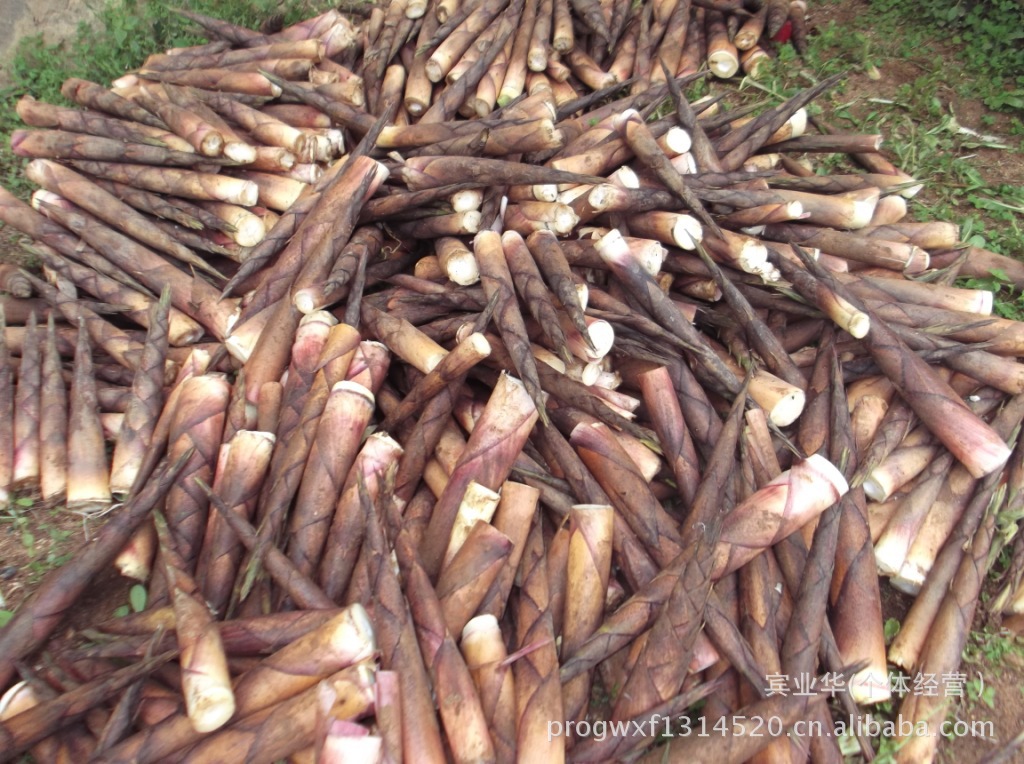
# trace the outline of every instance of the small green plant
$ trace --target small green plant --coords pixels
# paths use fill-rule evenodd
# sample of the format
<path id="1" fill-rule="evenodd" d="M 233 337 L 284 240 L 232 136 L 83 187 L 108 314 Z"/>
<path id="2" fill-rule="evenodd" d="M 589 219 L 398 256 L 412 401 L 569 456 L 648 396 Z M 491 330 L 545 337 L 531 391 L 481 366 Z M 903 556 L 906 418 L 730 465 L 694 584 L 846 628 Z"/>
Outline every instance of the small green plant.
<path id="1" fill-rule="evenodd" d="M 870 71 L 872 67 L 882 66 L 884 58 L 874 39 L 860 30 L 852 30 L 840 26 L 833 21 L 819 30 L 818 38 L 806 55 L 806 62 L 819 78 L 852 71 Z M 787 45 L 780 54 L 778 63 L 789 66 L 796 57 L 796 52 Z"/>
<path id="2" fill-rule="evenodd" d="M 1010 632 L 988 628 L 972 631 L 963 653 L 963 660 L 966 665 L 974 666 L 973 675 L 965 678 L 960 704 L 969 710 L 981 704 L 990 709 L 994 709 L 997 699 L 995 685 L 986 681 L 986 677 L 999 676 L 1007 662 L 1015 662 L 1019 664 L 1024 660 L 1024 641 Z"/>
<path id="3" fill-rule="evenodd" d="M 893 764 L 897 761 L 896 754 L 899 749 L 901 742 L 888 737 L 882 737 L 879 742 L 878 750 L 874 759 L 874 764 Z"/>
<path id="4" fill-rule="evenodd" d="M 1024 640 L 1007 631 L 987 629 L 972 632 L 970 639 L 965 648 L 963 656 L 965 662 L 995 666 L 1003 663 L 1008 657 L 1013 656 L 1024 659 Z"/>
<path id="5" fill-rule="evenodd" d="M 61 566 L 72 558 L 71 551 L 63 551 L 72 536 L 72 531 L 53 527 L 44 528 L 52 543 L 43 555 L 35 555 L 28 565 L 29 570 L 37 577 L 41 578 L 48 571 Z"/>
<path id="6" fill-rule="evenodd" d="M 20 538 L 20 542 L 30 556 L 34 553 L 35 543 L 35 537 L 27 516 L 24 510 L 32 507 L 33 503 L 32 499 L 25 497 L 15 499 L 0 518 L 0 522 L 12 526 L 13 530 Z"/>
<path id="7" fill-rule="evenodd" d="M 146 587 L 140 584 L 134 584 L 129 591 L 129 603 L 120 606 L 114 610 L 114 616 L 119 618 L 134 613 L 142 612 L 146 608 L 148 597 Z"/>
<path id="8" fill-rule="evenodd" d="M 995 708 L 996 692 L 994 686 L 986 686 L 982 678 L 980 676 L 969 679 L 965 684 L 966 699 L 969 704 L 975 704 L 981 702 L 990 709 Z"/>
<path id="9" fill-rule="evenodd" d="M 885 642 L 888 646 L 899 632 L 901 625 L 898 619 L 894 618 L 887 618 L 883 627 Z"/>

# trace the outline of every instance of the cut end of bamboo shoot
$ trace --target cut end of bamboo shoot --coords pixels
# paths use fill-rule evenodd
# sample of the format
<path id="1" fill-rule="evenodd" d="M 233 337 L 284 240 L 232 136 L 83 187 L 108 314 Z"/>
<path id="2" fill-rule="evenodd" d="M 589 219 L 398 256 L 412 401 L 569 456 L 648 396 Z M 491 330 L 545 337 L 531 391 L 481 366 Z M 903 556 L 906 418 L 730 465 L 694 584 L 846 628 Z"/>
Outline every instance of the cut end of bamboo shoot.
<path id="1" fill-rule="evenodd" d="M 983 290 L 977 290 L 973 292 L 974 299 L 974 303 L 972 312 L 987 316 L 991 315 L 994 305 L 994 292 Z"/>
<path id="2" fill-rule="evenodd" d="M 830 461 L 819 454 L 813 454 L 804 461 L 804 465 L 817 477 L 824 480 L 834 491 L 839 498 L 849 492 L 849 484 L 840 470 Z"/>
<path id="3" fill-rule="evenodd" d="M 890 584 L 898 590 L 911 596 L 917 596 L 920 591 L 928 572 L 909 560 L 901 565 L 898 572 L 893 572 L 889 580 Z"/>
<path id="4" fill-rule="evenodd" d="M 472 251 L 459 239 L 451 237 L 442 237 L 435 240 L 434 247 L 438 264 L 449 280 L 461 286 L 470 286 L 479 282 L 480 276 L 478 264 Z"/>
<path id="5" fill-rule="evenodd" d="M 710 71 L 717 77 L 723 79 L 728 79 L 734 76 L 738 72 L 740 64 L 738 56 L 731 50 L 719 50 L 709 54 L 707 60 Z"/>
<path id="6" fill-rule="evenodd" d="M 639 177 L 635 171 L 627 165 L 624 165 L 608 176 L 609 182 L 618 187 L 625 189 L 638 189 L 640 185 Z"/>
<path id="7" fill-rule="evenodd" d="M 536 184 L 531 187 L 533 198 L 539 201 L 555 202 L 558 198 L 558 186 L 554 184 Z"/>
<path id="8" fill-rule="evenodd" d="M 973 433 L 961 433 L 964 441 L 963 452 L 955 455 L 961 462 L 966 467 L 973 477 L 980 479 L 1004 467 L 1009 459 L 1012 451 L 1008 445 L 986 424 L 978 419 L 979 430 Z"/>
<path id="9" fill-rule="evenodd" d="M 189 718 L 196 732 L 205 733 L 214 731 L 222 727 L 235 714 L 235 697 L 230 688 L 217 686 L 203 689 L 186 698 L 186 702 L 189 708 Z"/>
<path id="10" fill-rule="evenodd" d="M 37 705 L 39 701 L 35 692 L 27 681 L 20 681 L 9 688 L 0 698 L 0 721 L 4 721 L 15 716 L 24 711 Z"/>
<path id="11" fill-rule="evenodd" d="M 763 268 L 768 261 L 767 247 L 751 237 L 745 237 L 738 248 L 737 263 L 744 272 L 756 274 Z"/>
<path id="12" fill-rule="evenodd" d="M 122 576 L 141 582 L 147 581 L 151 573 L 156 547 L 156 533 L 151 522 L 140 527 L 121 551 L 115 560 L 114 565 Z"/>
<path id="13" fill-rule="evenodd" d="M 336 627 L 331 634 L 329 645 L 333 654 L 339 656 L 340 662 L 346 665 L 351 665 L 372 657 L 377 650 L 377 646 L 373 624 L 363 604 L 355 603 L 348 607 L 336 619 Z"/>
<path id="14" fill-rule="evenodd" d="M 778 427 L 787 427 L 798 419 L 803 412 L 806 402 L 806 394 L 801 389 L 778 380 L 772 380 L 773 384 L 762 393 L 751 390 L 751 394 L 767 411 L 769 420 Z"/>
<path id="15" fill-rule="evenodd" d="M 453 194 L 450 201 L 453 211 L 457 213 L 474 211 L 479 209 L 483 199 L 483 192 L 479 189 L 466 189 Z"/>
<path id="16" fill-rule="evenodd" d="M 692 145 L 689 133 L 684 129 L 680 127 L 672 127 L 662 137 L 659 142 L 663 149 L 672 154 L 677 156 L 685 153 L 689 151 Z"/>
<path id="17" fill-rule="evenodd" d="M 491 345 L 484 334 L 478 332 L 474 332 L 460 342 L 460 346 L 466 346 L 466 350 L 470 352 L 475 356 L 481 358 L 485 358 L 489 356 L 492 350 Z"/>
<path id="18" fill-rule="evenodd" d="M 890 681 L 887 669 L 883 662 L 881 669 L 877 667 L 869 667 L 853 675 L 847 683 L 847 689 L 855 702 L 859 705 L 876 705 L 880 703 L 888 702 L 891 698 Z"/>
<path id="19" fill-rule="evenodd" d="M 239 246 L 246 247 L 253 247 L 260 243 L 266 236 L 266 228 L 263 222 L 259 217 L 249 214 L 235 219 L 231 224 L 236 228 L 231 235 L 234 240 Z"/>
<path id="20" fill-rule="evenodd" d="M 301 313 L 305 315 L 310 315 L 321 307 L 317 298 L 321 296 L 320 290 L 313 288 L 307 289 L 297 290 L 293 298 L 293 303 L 296 309 Z"/>
<path id="21" fill-rule="evenodd" d="M 886 482 L 880 474 L 876 474 L 878 470 L 873 470 L 863 481 L 862 486 L 867 497 L 873 501 L 878 502 L 883 502 L 887 500 L 892 493 L 893 487 Z"/>
<path id="22" fill-rule="evenodd" d="M 582 349 L 584 353 L 583 359 L 592 362 L 598 362 L 610 353 L 614 344 L 615 334 L 613 326 L 605 320 L 594 320 L 588 322 L 588 334 L 590 338 L 592 348 L 573 348 L 574 352 L 578 349 Z"/>
<path id="23" fill-rule="evenodd" d="M 878 188 L 871 188 L 847 196 L 853 200 L 853 213 L 847 226 L 851 229 L 859 229 L 870 225 L 880 196 Z"/>
<path id="24" fill-rule="evenodd" d="M 468 621 L 462 630 L 461 639 L 463 643 L 473 643 L 479 637 L 491 638 L 495 634 L 500 632 L 497 618 L 491 614 L 485 614 L 476 616 Z"/>
<path id="25" fill-rule="evenodd" d="M 867 335 L 870 329 L 870 319 L 868 315 L 860 311 L 853 311 L 849 316 L 842 327 L 855 339 L 862 339 Z"/>
<path id="26" fill-rule="evenodd" d="M 701 224 L 695 217 L 689 215 L 679 214 L 672 228 L 671 236 L 675 245 L 685 250 L 695 250 L 698 243 L 703 240 L 703 230 Z M 767 251 L 765 251 L 765 259 L 767 256 Z"/>

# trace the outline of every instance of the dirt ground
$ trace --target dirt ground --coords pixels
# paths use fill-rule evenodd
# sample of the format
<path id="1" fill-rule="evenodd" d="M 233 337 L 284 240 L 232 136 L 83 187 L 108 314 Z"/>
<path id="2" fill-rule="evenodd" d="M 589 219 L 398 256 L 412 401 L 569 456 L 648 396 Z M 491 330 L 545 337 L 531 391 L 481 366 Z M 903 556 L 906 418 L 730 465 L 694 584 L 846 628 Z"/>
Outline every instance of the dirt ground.
<path id="1" fill-rule="evenodd" d="M 43 572 L 61 561 L 99 521 L 44 509 L 31 512 L 0 512 L 0 611 L 15 608 L 32 589 Z M 980 676 L 986 686 L 996 689 L 994 708 L 980 702 L 961 704 L 956 717 L 966 720 L 991 720 L 995 726 L 994 738 L 957 738 L 942 743 L 939 760 L 951 764 L 969 764 L 982 761 L 1019 733 L 1024 723 L 1024 665 L 1013 653 L 998 663 L 984 661 L 962 667 L 971 680 Z M 979 102 L 959 97 L 953 87 L 957 73 L 955 52 L 938 42 L 934 48 L 920 51 L 920 58 L 885 59 L 878 68 L 879 80 L 872 79 L 864 71 L 852 71 L 837 101 L 848 105 L 853 113 L 864 113 L 871 108 L 870 98 L 895 99 L 899 86 L 916 78 L 924 71 L 923 60 L 940 56 L 951 63 L 947 101 L 961 125 L 999 136 L 1007 120 L 997 115 L 993 124 L 983 124 L 982 115 L 987 112 Z M 129 583 L 109 574 L 99 586 L 91 586 L 89 599 L 79 604 L 71 625 L 110 616 L 117 607 L 127 604 Z M 973 160 L 979 172 L 990 182 L 1024 186 L 1024 156 L 1018 153 L 979 148 Z M 867 3 L 856 0 L 843 0 L 837 3 L 810 3 L 812 25 L 823 27 L 831 20 L 869 34 Z M 886 616 L 902 620 L 910 601 L 883 582 Z M 21 256 L 0 230 L 0 260 Z M 987 621 L 979 614 L 974 627 L 1000 628 L 998 619 Z M 927 200 L 929 192 L 926 186 L 921 198 Z"/>

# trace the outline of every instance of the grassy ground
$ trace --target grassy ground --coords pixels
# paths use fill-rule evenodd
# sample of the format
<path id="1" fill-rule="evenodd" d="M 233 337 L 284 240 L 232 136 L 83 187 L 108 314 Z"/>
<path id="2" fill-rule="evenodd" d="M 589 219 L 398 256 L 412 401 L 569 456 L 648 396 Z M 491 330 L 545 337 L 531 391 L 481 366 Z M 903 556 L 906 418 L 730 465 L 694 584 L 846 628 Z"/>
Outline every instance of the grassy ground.
<path id="1" fill-rule="evenodd" d="M 811 107 L 847 131 L 885 134 L 887 155 L 901 168 L 928 184 L 911 205 L 914 218 L 949 220 L 960 224 L 965 241 L 1013 256 L 1024 255 L 1024 51 L 1024 8 L 1014 0 L 975 4 L 926 2 L 913 4 L 897 0 L 825 0 L 811 3 L 811 49 L 802 61 L 789 46 L 780 46 L 778 61 L 763 79 L 713 85 L 735 91 L 729 99 L 736 104 L 745 97 L 784 96 L 836 72 L 848 73 L 846 81 Z M 136 66 L 151 52 L 199 41 L 187 24 L 161 4 L 114 0 L 100 11 L 98 29 L 84 29 L 60 48 L 43 46 L 39 40 L 26 40 L 10 72 L 11 85 L 0 92 L 0 184 L 25 196 L 30 190 L 21 177 L 21 162 L 7 150 L 9 132 L 20 126 L 12 106 L 24 92 L 60 104 L 59 86 L 68 75 L 106 83 Z M 87 529 L 83 520 L 58 510 L 38 510 L 28 496 L 0 513 L 0 622 L 44 571 L 63 562 Z M 1020 731 L 1024 655 L 1019 638 L 1000 629 L 999 620 L 978 620 L 965 656 L 969 678 L 955 713 L 962 719 L 997 719 L 999 740 L 1004 742 Z M 275 2 L 271 0 L 195 0 L 186 6 L 254 27 L 279 12 L 289 20 L 309 15 L 327 5 L 322 2 Z M 997 291 L 999 313 L 1024 320 L 1024 298 L 996 275 L 970 283 Z M 942 751 L 944 760 L 966 764 L 995 749 L 995 741 L 949 740 Z M 888 631 L 895 633 L 908 603 L 885 585 Z M 111 610 L 137 605 L 125 585 L 98 605 Z M 988 596 L 998 588 L 995 579 L 1006 563 L 1005 551 L 997 562 Z M 1015 530 L 1015 518 L 1006 518 L 1001 539 L 1010 540 Z M 892 752 L 882 739 L 879 761 L 885 762 Z"/>

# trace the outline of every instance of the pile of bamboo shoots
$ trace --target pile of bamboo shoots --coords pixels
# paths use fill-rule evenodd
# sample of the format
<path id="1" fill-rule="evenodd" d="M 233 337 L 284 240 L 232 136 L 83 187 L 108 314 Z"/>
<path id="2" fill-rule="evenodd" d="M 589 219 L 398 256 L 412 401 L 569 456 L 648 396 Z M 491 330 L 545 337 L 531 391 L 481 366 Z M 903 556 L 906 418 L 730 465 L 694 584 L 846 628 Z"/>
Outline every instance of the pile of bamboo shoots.
<path id="1" fill-rule="evenodd" d="M 63 91 L 73 108 L 22 99 L 12 145 L 38 189 L 29 204 L 0 189 L 0 222 L 22 233 L 43 274 L 4 268 L 0 376 L 0 491 L 109 517 L 70 562 L 46 576 L 0 633 L 0 762 L 30 751 L 37 761 L 336 761 L 381 762 L 840 761 L 836 737 L 783 735 L 796 721 L 857 718 L 891 696 L 887 661 L 914 675 L 955 673 L 997 541 L 997 516 L 1020 512 L 1024 451 L 1014 443 L 1024 412 L 1024 325 L 992 316 L 992 293 L 954 287 L 956 277 L 1000 270 L 1024 285 L 1024 265 L 960 242 L 955 224 L 906 222 L 907 200 L 922 187 L 879 154 L 881 136 L 841 134 L 805 109 L 835 78 L 759 112 L 709 99 L 689 103 L 682 91 L 699 77 L 755 73 L 779 34 L 803 41 L 803 1 L 395 0 L 326 13 L 277 31 L 256 32 L 190 13 L 211 42 L 156 55 L 110 87 L 69 79 Z M 78 598 L 109 565 L 147 586 L 147 609 L 70 636 L 57 631 Z M 886 654 L 879 573 L 917 599 Z M 907 694 L 898 713 L 933 734 L 953 696 Z M 1000 608 L 1024 610 L 1024 543 L 1018 542 Z M 940 736 L 909 737 L 896 759 L 931 761 Z M 865 171 L 819 175 L 813 156 L 844 153 Z M 595 721 L 626 721 L 625 734 L 599 735 Z"/>

